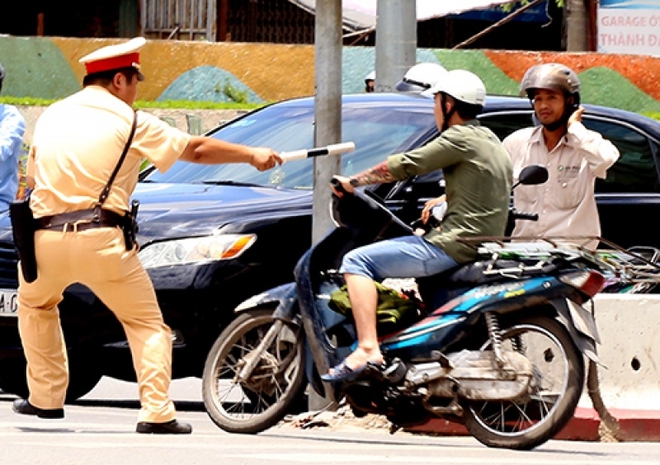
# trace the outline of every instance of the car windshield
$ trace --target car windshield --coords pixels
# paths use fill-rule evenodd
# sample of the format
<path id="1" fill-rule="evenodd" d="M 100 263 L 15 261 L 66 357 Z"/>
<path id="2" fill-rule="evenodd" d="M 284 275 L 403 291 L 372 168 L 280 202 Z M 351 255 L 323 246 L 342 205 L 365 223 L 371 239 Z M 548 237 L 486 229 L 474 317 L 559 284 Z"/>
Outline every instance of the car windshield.
<path id="1" fill-rule="evenodd" d="M 357 104 L 349 105 L 344 104 L 342 118 L 342 138 L 344 142 L 354 141 L 357 149 L 353 152 L 342 155 L 342 174 L 350 176 L 366 169 L 383 160 L 389 155 L 406 150 L 432 136 L 436 127 L 432 107 L 422 108 L 395 105 L 385 110 L 382 105 Z M 271 147 L 279 152 L 312 148 L 314 139 L 314 105 L 295 105 L 288 103 L 269 106 L 230 123 L 211 135 L 225 141 L 255 146 Z M 313 159 L 286 162 L 272 170 L 261 172 L 247 164 L 202 165 L 179 161 L 165 173 L 154 171 L 146 178 L 146 182 L 175 183 L 218 183 L 259 185 L 290 188 L 311 189 L 313 185 Z"/>

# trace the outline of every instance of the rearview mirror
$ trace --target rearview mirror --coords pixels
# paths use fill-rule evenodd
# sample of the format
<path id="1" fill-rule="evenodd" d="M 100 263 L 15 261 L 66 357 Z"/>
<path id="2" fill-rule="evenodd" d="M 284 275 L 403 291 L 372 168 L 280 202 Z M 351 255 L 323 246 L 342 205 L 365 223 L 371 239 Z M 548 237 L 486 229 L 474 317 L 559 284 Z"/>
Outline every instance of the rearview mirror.
<path id="1" fill-rule="evenodd" d="M 535 185 L 544 183 L 549 179 L 548 170 L 544 166 L 540 165 L 529 165 L 524 168 L 520 173 L 518 182 L 513 186 L 514 188 L 521 184 L 526 185 Z"/>

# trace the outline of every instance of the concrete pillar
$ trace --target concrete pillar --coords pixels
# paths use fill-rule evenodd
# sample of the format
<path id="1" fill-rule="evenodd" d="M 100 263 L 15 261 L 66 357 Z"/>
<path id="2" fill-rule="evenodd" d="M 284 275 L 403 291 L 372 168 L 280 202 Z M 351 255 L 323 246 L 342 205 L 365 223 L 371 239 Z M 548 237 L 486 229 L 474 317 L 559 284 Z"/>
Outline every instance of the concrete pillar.
<path id="1" fill-rule="evenodd" d="M 386 92 L 394 90 L 397 82 L 403 77 L 405 73 L 416 61 L 417 35 L 416 24 L 416 2 L 408 0 L 378 0 L 377 9 L 377 20 L 375 46 L 376 50 L 376 71 L 375 92 Z"/>

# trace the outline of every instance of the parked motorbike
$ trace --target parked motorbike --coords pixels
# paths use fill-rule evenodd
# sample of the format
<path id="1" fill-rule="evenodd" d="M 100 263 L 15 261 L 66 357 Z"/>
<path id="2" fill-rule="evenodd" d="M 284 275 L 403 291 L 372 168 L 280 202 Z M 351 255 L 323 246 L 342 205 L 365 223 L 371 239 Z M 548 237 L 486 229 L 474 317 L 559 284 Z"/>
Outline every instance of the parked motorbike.
<path id="1" fill-rule="evenodd" d="M 585 383 L 585 366 L 583 354 L 596 362 L 597 331 L 593 314 L 584 307 L 602 287 L 605 278 L 596 270 L 597 259 L 584 250 L 541 244 L 507 242 L 505 238 L 480 238 L 475 243 L 479 259 L 432 277 L 417 279 L 417 305 L 395 321 L 379 318 L 379 336 L 387 366 L 366 368 L 355 380 L 325 384 L 319 377 L 346 357 L 356 346 L 356 334 L 352 318 L 334 311 L 331 297 L 344 283 L 337 270 L 346 251 L 376 241 L 412 233 L 412 228 L 393 215 L 380 200 L 363 190 L 333 197 L 332 215 L 338 226 L 302 256 L 294 272 L 295 282 L 256 295 L 237 307 L 238 317 L 223 331 L 208 354 L 203 374 L 203 401 L 211 420 L 226 432 L 258 433 L 278 423 L 304 394 L 307 384 L 323 398 L 345 399 L 357 417 L 370 413 L 385 415 L 392 424 L 392 431 L 441 418 L 464 424 L 469 433 L 486 446 L 529 450 L 551 439 L 572 417 Z M 537 170 L 524 170 L 520 177 L 522 183 L 541 182 Z"/>

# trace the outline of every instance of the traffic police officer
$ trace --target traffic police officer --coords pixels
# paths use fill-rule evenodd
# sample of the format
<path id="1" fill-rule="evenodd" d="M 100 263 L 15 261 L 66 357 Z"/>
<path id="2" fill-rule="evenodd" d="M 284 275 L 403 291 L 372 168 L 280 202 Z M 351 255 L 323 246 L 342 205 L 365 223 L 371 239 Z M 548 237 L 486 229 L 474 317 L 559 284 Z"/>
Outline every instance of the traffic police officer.
<path id="1" fill-rule="evenodd" d="M 38 278 L 32 282 L 26 282 L 19 267 L 18 311 L 20 334 L 27 362 L 28 399 L 17 399 L 12 406 L 15 412 L 45 418 L 63 418 L 68 378 L 67 354 L 59 318 L 58 306 L 65 288 L 76 282 L 86 285 L 113 312 L 124 327 L 131 350 L 138 383 L 141 406 L 136 431 L 140 433 L 172 434 L 191 433 L 191 425 L 176 421 L 176 412 L 168 393 L 171 378 L 172 336 L 170 329 L 164 322 L 150 278 L 138 259 L 136 245 L 127 250 L 124 234 L 117 220 L 126 214 L 130 197 L 136 185 L 141 162 L 146 158 L 160 171 L 166 171 L 177 159 L 206 164 L 245 162 L 260 170 L 269 169 L 282 162 L 278 154 L 269 148 L 244 146 L 206 137 L 190 135 L 170 126 L 153 115 L 133 109 L 138 83 L 145 78 L 140 71 L 140 50 L 147 41 L 139 37 L 120 44 L 104 47 L 80 59 L 87 69 L 82 90 L 50 106 L 36 122 L 28 163 L 28 174 L 32 181 L 31 206 L 38 225 L 35 237 Z M 93 218 L 100 194 L 108 182 L 131 132 L 135 114 L 136 129 L 126 157 L 102 206 L 100 220 Z"/>

